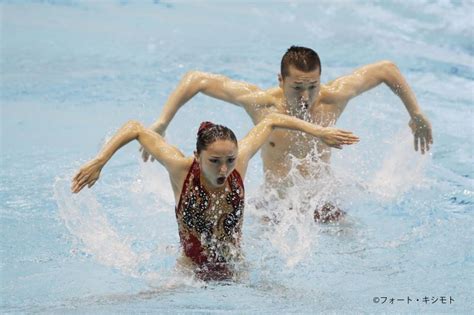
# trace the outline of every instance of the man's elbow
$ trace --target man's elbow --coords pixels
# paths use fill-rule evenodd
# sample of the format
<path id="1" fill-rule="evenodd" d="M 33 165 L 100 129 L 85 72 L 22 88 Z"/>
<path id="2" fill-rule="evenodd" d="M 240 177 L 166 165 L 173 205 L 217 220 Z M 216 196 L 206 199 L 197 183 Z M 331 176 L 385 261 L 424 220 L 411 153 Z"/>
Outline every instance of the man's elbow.
<path id="1" fill-rule="evenodd" d="M 390 60 L 382 60 L 378 62 L 377 61 L 377 65 L 385 69 L 398 69 L 397 65 L 394 62 Z"/>
<path id="2" fill-rule="evenodd" d="M 197 89 L 197 92 L 204 90 L 206 87 L 207 81 L 206 77 L 206 73 L 200 71 L 192 70 L 190 71 L 189 71 L 183 76 L 182 81 L 185 85 L 189 87 L 193 87 Z"/>
<path id="3" fill-rule="evenodd" d="M 398 66 L 392 61 L 388 60 L 383 60 L 377 63 L 379 68 L 385 75 L 387 78 L 387 76 L 396 75 L 400 73 Z"/>

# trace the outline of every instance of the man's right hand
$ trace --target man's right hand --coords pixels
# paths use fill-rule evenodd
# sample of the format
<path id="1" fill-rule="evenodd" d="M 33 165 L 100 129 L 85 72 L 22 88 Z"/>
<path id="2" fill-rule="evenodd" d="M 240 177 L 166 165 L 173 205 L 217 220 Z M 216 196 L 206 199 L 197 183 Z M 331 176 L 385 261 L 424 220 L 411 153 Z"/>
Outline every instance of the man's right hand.
<path id="1" fill-rule="evenodd" d="M 143 161 L 146 162 L 150 159 L 151 163 L 155 161 L 155 158 L 142 146 L 141 145 L 139 151 L 141 152 Z M 160 125 L 153 125 L 149 128 L 152 130 L 157 133 L 163 137 L 165 137 L 165 128 Z"/>
<path id="2" fill-rule="evenodd" d="M 152 162 L 155 161 L 154 157 L 142 146 L 141 145 L 139 150 L 142 154 L 142 158 L 144 162 L 147 162 L 150 157 L 151 157 L 150 161 Z"/>

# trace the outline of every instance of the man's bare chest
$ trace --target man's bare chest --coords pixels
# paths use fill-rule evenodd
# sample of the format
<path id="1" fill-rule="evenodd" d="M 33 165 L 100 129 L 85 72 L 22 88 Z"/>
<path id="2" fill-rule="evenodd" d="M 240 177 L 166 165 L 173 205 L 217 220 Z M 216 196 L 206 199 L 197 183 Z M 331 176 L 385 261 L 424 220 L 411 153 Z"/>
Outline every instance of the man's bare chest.
<path id="1" fill-rule="evenodd" d="M 299 158 L 304 158 L 311 152 L 320 145 L 320 141 L 317 138 L 299 131 L 287 130 L 274 130 L 264 146 L 263 147 L 264 155 L 270 155 L 274 159 L 286 159 L 290 155 Z"/>

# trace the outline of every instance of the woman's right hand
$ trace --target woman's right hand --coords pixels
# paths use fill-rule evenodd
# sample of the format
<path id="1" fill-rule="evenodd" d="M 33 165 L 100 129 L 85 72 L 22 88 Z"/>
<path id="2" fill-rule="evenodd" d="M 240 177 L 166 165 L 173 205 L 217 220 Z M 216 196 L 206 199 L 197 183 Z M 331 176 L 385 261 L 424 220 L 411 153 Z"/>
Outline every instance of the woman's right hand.
<path id="1" fill-rule="evenodd" d="M 323 134 L 320 138 L 324 143 L 330 147 L 336 148 L 338 149 L 342 149 L 342 145 L 350 145 L 359 142 L 359 138 L 351 132 L 335 128 L 328 127 L 324 129 Z"/>
<path id="2" fill-rule="evenodd" d="M 93 186 L 98 179 L 100 175 L 101 170 L 104 164 L 97 159 L 94 159 L 83 165 L 73 179 L 71 189 L 73 193 L 77 193 L 82 190 L 87 184 L 89 188 Z"/>

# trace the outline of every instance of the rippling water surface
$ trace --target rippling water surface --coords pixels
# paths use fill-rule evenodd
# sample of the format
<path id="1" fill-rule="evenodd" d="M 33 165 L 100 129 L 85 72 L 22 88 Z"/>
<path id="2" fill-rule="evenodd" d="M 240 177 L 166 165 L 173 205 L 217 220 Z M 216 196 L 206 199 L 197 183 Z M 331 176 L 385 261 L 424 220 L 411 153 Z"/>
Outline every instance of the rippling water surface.
<path id="1" fill-rule="evenodd" d="M 311 313 L 315 312 L 420 313 L 470 313 L 473 309 L 473 130 L 473 3 L 469 1 L 331 1 L 315 3 L 303 1 L 222 1 L 123 1 L 4 1 L 1 5 L 1 168 L 0 172 L 1 228 L 0 308 L 3 312 L 104 313 L 153 311 L 160 312 Z M 248 274 L 235 284 L 203 284 L 173 271 L 179 248 L 172 193 L 164 169 L 156 163 L 141 164 L 137 144 L 130 144 L 113 158 L 94 188 L 73 197 L 69 192 L 69 180 L 76 169 L 97 152 L 105 140 L 127 119 L 137 119 L 148 125 L 157 117 L 167 97 L 185 72 L 195 69 L 223 74 L 268 88 L 277 84 L 280 57 L 293 43 L 317 49 L 323 62 L 322 81 L 327 82 L 365 64 L 388 58 L 396 62 L 417 95 L 419 103 L 433 123 L 435 145 L 428 156 L 414 153 L 407 114 L 400 100 L 383 85 L 351 101 L 337 125 L 360 135 L 361 143 L 333 154 L 334 177 L 314 182 L 299 181 L 290 198 L 277 207 L 265 210 L 279 215 L 283 223 L 276 227 L 260 225 L 259 213 L 250 202 L 246 208 L 243 245 Z M 197 126 L 204 119 L 231 126 L 241 138 L 253 126 L 245 111 L 199 94 L 179 112 L 167 131 L 167 139 L 191 155 Z M 310 221 L 310 214 L 285 211 L 289 205 L 298 205 L 307 194 L 314 205 L 328 196 L 340 202 L 350 215 L 346 223 L 319 227 Z M 253 158 L 246 183 L 248 201 L 261 195 L 261 160 Z"/>

